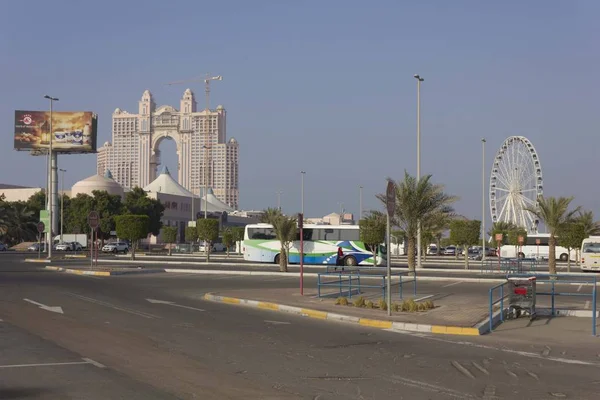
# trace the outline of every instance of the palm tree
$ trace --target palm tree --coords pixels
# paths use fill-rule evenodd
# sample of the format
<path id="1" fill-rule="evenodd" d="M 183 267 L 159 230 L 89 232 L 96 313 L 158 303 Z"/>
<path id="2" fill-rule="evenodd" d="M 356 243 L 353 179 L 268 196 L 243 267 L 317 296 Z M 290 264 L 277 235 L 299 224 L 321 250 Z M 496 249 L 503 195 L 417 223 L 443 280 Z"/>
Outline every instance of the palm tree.
<path id="1" fill-rule="evenodd" d="M 593 211 L 583 211 L 585 212 L 580 211 L 576 219 L 576 222 L 583 226 L 586 237 L 600 235 L 600 221 L 594 221 Z"/>
<path id="2" fill-rule="evenodd" d="M 427 253 L 431 241 L 435 240 L 438 255 L 439 255 L 440 241 L 443 233 L 449 229 L 450 223 L 455 216 L 453 213 L 440 212 L 442 213 L 432 213 L 428 215 L 421 221 L 422 229 L 422 247 L 423 245 L 422 253 L 425 260 Z"/>
<path id="3" fill-rule="evenodd" d="M 539 196 L 537 203 L 537 207 L 526 208 L 539 219 L 543 221 L 550 234 L 549 241 L 549 273 L 552 275 L 556 274 L 556 254 L 557 234 L 562 227 L 575 219 L 575 215 L 580 211 L 579 207 L 573 210 L 569 211 L 569 207 L 574 197 L 558 197 L 560 198 L 550 197 L 546 198 Z"/>
<path id="4" fill-rule="evenodd" d="M 12 202 L 8 211 L 8 219 L 9 223 L 6 233 L 14 243 L 20 243 L 24 241 L 35 240 L 37 235 L 36 220 L 34 211 L 30 209 L 26 203 L 22 202 Z"/>
<path id="5" fill-rule="evenodd" d="M 410 272 L 415 270 L 415 251 L 417 232 L 419 221 L 426 221 L 433 216 L 437 214 L 445 215 L 451 215 L 454 210 L 450 205 L 457 200 L 457 197 L 446 194 L 442 185 L 431 183 L 431 175 L 423 176 L 418 183 L 417 179 L 405 172 L 404 180 L 396 183 L 396 208 L 393 223 L 405 231 L 408 239 L 408 263 Z M 385 204 L 385 194 L 380 194 L 376 196 Z"/>
<path id="6" fill-rule="evenodd" d="M 287 268 L 290 248 L 292 243 L 296 238 L 298 230 L 297 229 L 297 221 L 295 217 L 290 217 L 283 215 L 279 209 L 275 208 L 268 208 L 261 217 L 261 221 L 272 225 L 277 239 L 279 240 L 281 245 L 280 252 L 278 259 L 281 272 L 288 272 Z"/>

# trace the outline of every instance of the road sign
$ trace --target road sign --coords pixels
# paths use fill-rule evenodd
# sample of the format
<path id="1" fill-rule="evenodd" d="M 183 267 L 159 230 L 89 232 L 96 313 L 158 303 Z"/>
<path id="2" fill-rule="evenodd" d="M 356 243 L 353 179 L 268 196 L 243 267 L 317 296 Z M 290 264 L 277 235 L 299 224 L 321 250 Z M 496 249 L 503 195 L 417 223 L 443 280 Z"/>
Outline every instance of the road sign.
<path id="1" fill-rule="evenodd" d="M 98 227 L 99 223 L 99 214 L 95 211 L 91 211 L 88 215 L 88 216 L 87 220 L 90 227 L 90 228 L 95 229 Z"/>
<path id="2" fill-rule="evenodd" d="M 541 243 L 541 239 L 537 238 L 535 242 L 536 242 L 536 245 L 540 245 Z"/>
<path id="3" fill-rule="evenodd" d="M 386 192 L 386 203 L 388 215 L 393 218 L 395 212 L 396 200 L 396 189 L 395 185 L 392 181 L 388 181 Z"/>
<path id="4" fill-rule="evenodd" d="M 45 229 L 45 225 L 44 222 L 41 221 L 37 223 L 37 227 L 38 233 L 43 233 Z"/>
<path id="5" fill-rule="evenodd" d="M 518 242 L 521 246 L 524 242 L 524 237 L 522 236 L 518 236 Z"/>
<path id="6" fill-rule="evenodd" d="M 502 241 L 503 237 L 503 234 L 502 233 L 499 233 L 495 234 L 495 240 L 498 242 Z"/>

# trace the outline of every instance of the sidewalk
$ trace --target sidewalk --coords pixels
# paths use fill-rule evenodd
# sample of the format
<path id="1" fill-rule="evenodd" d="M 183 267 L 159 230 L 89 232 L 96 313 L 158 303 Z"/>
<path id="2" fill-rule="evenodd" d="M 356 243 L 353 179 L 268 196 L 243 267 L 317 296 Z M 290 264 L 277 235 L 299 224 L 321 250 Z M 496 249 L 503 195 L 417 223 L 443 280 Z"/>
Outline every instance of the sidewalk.
<path id="1" fill-rule="evenodd" d="M 276 311 L 289 312 L 320 319 L 331 319 L 340 321 L 357 323 L 361 325 L 393 330 L 466 335 L 479 335 L 487 332 L 487 325 L 488 307 L 485 295 L 473 293 L 467 296 L 447 296 L 417 295 L 415 300 L 424 301 L 430 300 L 434 302 L 435 308 L 427 311 L 419 312 L 392 312 L 392 316 L 388 317 L 387 312 L 379 309 L 358 308 L 351 305 L 335 305 L 336 296 L 318 299 L 316 290 L 312 289 L 305 290 L 304 296 L 299 295 L 298 289 L 240 289 L 221 291 L 204 295 L 206 300 L 249 306 Z M 348 299 L 350 303 L 361 295 L 375 303 L 381 298 L 381 292 L 364 292 L 359 295 L 355 294 Z M 395 294 L 393 303 L 402 303 Z M 409 299 L 410 295 L 404 298 Z"/>

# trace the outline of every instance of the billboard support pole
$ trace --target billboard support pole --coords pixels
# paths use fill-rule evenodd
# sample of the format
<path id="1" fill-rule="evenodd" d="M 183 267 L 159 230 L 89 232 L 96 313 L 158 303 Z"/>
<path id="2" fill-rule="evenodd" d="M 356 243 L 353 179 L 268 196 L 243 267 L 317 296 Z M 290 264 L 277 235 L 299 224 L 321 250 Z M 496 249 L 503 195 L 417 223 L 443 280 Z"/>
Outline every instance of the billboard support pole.
<path id="1" fill-rule="evenodd" d="M 53 120 L 53 102 L 60 99 L 46 95 L 43 97 L 50 101 L 50 110 L 49 133 L 49 155 L 48 159 L 49 163 L 48 169 L 49 175 L 49 216 L 50 222 L 48 230 L 48 259 L 52 258 L 52 251 L 53 243 L 52 236 L 54 225 L 55 227 L 54 220 L 56 216 L 53 211 L 54 205 L 54 182 L 53 182 L 56 165 L 56 156 L 53 151 L 53 128 L 52 124 Z"/>

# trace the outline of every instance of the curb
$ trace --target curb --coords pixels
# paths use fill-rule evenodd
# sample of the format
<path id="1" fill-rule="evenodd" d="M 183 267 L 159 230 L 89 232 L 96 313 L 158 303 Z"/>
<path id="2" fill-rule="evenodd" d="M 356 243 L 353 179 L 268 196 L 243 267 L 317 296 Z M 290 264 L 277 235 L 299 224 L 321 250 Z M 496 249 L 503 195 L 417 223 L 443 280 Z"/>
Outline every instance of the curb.
<path id="1" fill-rule="evenodd" d="M 287 272 L 265 271 L 247 271 L 215 270 L 185 269 L 166 268 L 162 271 L 169 273 L 184 273 L 195 274 L 218 275 L 258 276 L 276 276 L 299 277 L 301 273 L 297 272 Z M 487 283 L 501 283 L 506 281 L 505 279 L 489 278 L 468 278 L 446 277 L 424 276 L 418 276 L 418 281 L 455 281 L 464 282 Z M 361 275 L 361 279 L 381 279 L 381 276 L 377 276 Z M 317 273 L 308 272 L 303 274 L 306 277 L 318 277 Z"/>
<path id="2" fill-rule="evenodd" d="M 331 320 L 348 323 L 385 330 L 389 330 L 402 332 L 406 331 L 424 333 L 457 335 L 470 336 L 478 336 L 488 332 L 488 324 L 487 319 L 478 324 L 476 327 L 465 327 L 438 325 L 430 325 L 390 321 L 356 317 L 310 309 L 274 303 L 216 295 L 211 293 L 207 293 L 202 297 L 208 301 L 218 302 L 228 304 L 247 306 L 255 308 L 288 313 L 321 320 Z"/>
<path id="3" fill-rule="evenodd" d="M 54 266 L 46 266 L 45 269 L 58 272 L 62 272 L 70 274 L 92 276 L 103 276 L 103 277 L 120 275 L 133 274 L 155 273 L 160 272 L 164 272 L 164 270 L 157 269 L 149 270 L 117 271 L 94 271 L 77 269 L 73 269 Z"/>
<path id="4" fill-rule="evenodd" d="M 27 257 L 24 261 L 24 262 L 33 263 L 51 263 L 52 261 L 53 260 L 43 259 L 29 259 Z"/>
<path id="5" fill-rule="evenodd" d="M 86 255 L 72 255 L 68 254 L 63 257 L 67 258 L 84 259 L 88 258 L 88 256 Z"/>

